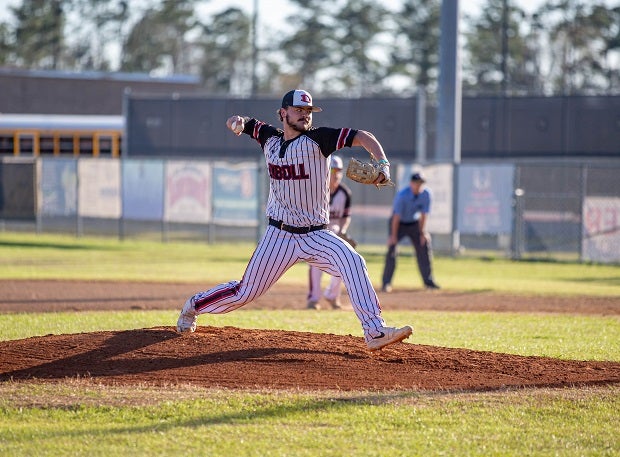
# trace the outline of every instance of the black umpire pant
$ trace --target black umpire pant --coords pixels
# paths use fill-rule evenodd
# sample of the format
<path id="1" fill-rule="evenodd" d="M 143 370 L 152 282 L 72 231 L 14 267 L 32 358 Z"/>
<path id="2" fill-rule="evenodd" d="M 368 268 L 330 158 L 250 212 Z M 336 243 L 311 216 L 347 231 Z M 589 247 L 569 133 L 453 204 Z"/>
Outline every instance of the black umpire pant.
<path id="1" fill-rule="evenodd" d="M 418 222 L 406 223 L 401 222 L 398 228 L 397 239 L 397 243 L 388 247 L 388 251 L 386 255 L 382 281 L 383 286 L 391 284 L 393 275 L 396 268 L 397 244 L 405 237 L 409 237 L 414 247 L 417 259 L 418 267 L 423 281 L 425 285 L 434 284 L 431 265 L 432 253 L 432 249 L 428 240 L 423 246 L 420 241 L 420 232 Z M 388 222 L 389 234 L 391 230 L 391 217 Z"/>

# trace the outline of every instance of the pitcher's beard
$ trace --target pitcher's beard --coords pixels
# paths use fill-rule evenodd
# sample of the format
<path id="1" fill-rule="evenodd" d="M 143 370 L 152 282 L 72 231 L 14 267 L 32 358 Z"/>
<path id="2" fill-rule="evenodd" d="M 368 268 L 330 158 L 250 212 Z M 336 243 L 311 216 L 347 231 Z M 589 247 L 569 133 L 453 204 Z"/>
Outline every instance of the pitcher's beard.
<path id="1" fill-rule="evenodd" d="M 290 117 L 287 113 L 285 120 L 288 126 L 295 131 L 300 132 L 298 133 L 303 133 L 309 130 L 311 126 L 311 121 L 310 121 L 306 124 L 305 124 L 301 127 L 300 128 L 297 124 L 290 121 Z"/>

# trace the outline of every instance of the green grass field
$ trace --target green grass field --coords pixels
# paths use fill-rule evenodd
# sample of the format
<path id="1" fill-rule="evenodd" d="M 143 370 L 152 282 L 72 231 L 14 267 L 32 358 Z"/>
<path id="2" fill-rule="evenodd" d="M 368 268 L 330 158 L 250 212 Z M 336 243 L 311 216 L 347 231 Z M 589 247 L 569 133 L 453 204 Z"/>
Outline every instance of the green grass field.
<path id="1" fill-rule="evenodd" d="M 7 279 L 72 279 L 181 282 L 219 282 L 240 278 L 255 247 L 254 243 L 243 243 L 210 245 L 203 243 L 165 243 L 131 240 L 120 241 L 112 238 L 80 238 L 58 235 L 38 235 L 0 232 L 0 277 Z M 456 258 L 436 257 L 434 263 L 435 275 L 443 288 L 451 290 L 506 292 L 516 294 L 609 296 L 620 298 L 620 267 L 616 265 L 584 264 L 564 262 L 513 261 L 501 258 Z M 411 283 L 411 277 L 418 281 L 419 275 L 411 257 L 410 248 L 403 247 L 394 280 L 394 287 L 420 287 L 420 283 Z M 378 287 L 382 270 L 385 250 L 383 246 L 361 246 L 360 251 L 365 257 L 371 279 Z M 305 265 L 296 265 L 280 281 L 306 285 L 307 273 Z"/>
<path id="2" fill-rule="evenodd" d="M 235 391 L 178 385 L 163 387 L 105 387 L 89 380 L 69 380 L 65 383 L 7 382 L 0 385 L 0 456 L 112 455 L 157 456 L 175 455 L 252 456 L 428 456 L 432 455 L 469 456 L 615 456 L 620 454 L 620 385 L 583 388 L 510 390 L 481 393 L 456 392 L 436 393 L 405 391 L 375 392 L 311 392 Z M 201 282 L 239 278 L 254 245 L 209 245 L 185 243 L 162 243 L 0 233 L 0 278 L 96 279 Z M 620 360 L 620 317 L 614 316 L 534 315 L 515 313 L 456 313 L 393 311 L 386 318 L 413 323 L 417 330 L 416 343 L 582 360 Z M 436 259 L 435 266 L 443 288 L 455 290 L 486 290 L 499 292 L 605 296 L 620 297 L 620 278 L 618 266 L 541 262 L 515 262 L 499 259 Z M 0 340 L 48 334 L 172 325 L 179 310 L 154 311 L 17 314 L 0 315 Z M 355 334 L 359 329 L 353 313 L 305 313 L 297 311 L 242 311 L 209 318 L 211 324 Z M 373 279 L 379 276 L 382 265 L 382 247 L 371 247 L 364 253 Z M 402 257 L 395 286 L 406 284 L 405 278 L 415 273 L 410 257 Z M 305 284 L 305 270 L 293 268 L 282 280 L 294 284 Z"/>

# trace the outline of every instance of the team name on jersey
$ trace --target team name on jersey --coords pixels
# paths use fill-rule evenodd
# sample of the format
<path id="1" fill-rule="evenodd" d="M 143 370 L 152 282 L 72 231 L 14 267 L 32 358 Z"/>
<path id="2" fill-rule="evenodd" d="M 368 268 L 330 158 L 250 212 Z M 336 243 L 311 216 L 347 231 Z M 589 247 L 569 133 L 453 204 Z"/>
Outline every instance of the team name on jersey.
<path id="1" fill-rule="evenodd" d="M 309 179 L 309 175 L 305 172 L 305 165 L 302 163 L 295 165 L 296 164 L 276 165 L 270 163 L 268 168 L 270 177 L 275 180 L 300 180 Z"/>

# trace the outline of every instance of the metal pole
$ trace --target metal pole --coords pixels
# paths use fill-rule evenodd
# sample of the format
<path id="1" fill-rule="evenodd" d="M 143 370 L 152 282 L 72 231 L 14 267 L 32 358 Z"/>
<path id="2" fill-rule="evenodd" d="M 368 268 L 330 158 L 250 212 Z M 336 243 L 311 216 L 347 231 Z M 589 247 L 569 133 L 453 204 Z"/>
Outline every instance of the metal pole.
<path id="1" fill-rule="evenodd" d="M 460 163 L 461 157 L 461 85 L 460 58 L 458 46 L 459 24 L 459 0 L 443 0 L 441 7 L 441 20 L 439 93 L 439 104 L 437 114 L 437 124 L 436 157 L 437 161 Z"/>
<path id="2" fill-rule="evenodd" d="M 451 250 L 453 256 L 460 251 L 460 234 L 457 229 L 458 199 L 458 171 L 461 158 L 461 67 L 458 43 L 459 29 L 459 0 L 442 0 L 440 24 L 441 28 L 440 47 L 440 69 L 438 93 L 437 130 L 435 157 L 438 162 L 444 162 L 453 163 L 454 177 L 453 181 L 452 236 Z"/>
<path id="3" fill-rule="evenodd" d="M 254 0 L 253 5 L 252 32 L 252 61 L 251 96 L 256 96 L 258 89 L 257 71 L 258 51 L 257 36 L 258 14 L 258 0 Z"/>
<path id="4" fill-rule="evenodd" d="M 417 161 L 424 165 L 427 159 L 426 140 L 426 92 L 424 87 L 420 87 L 418 90 L 417 99 L 417 120 L 416 139 Z"/>
<path id="5" fill-rule="evenodd" d="M 507 94 L 508 72 L 507 68 L 508 50 L 508 0 L 503 0 L 502 7 L 502 22 L 501 29 L 502 33 L 501 38 L 501 71 L 502 75 L 501 88 L 501 94 L 505 97 Z"/>

